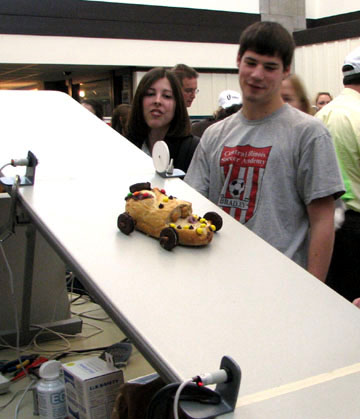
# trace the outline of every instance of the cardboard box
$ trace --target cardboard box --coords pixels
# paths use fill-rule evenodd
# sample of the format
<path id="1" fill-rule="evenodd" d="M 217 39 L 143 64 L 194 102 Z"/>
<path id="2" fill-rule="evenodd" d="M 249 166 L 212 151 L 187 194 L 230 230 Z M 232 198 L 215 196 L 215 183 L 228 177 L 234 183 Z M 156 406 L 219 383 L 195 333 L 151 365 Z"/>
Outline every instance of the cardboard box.
<path id="1" fill-rule="evenodd" d="M 63 364 L 66 399 L 69 418 L 84 419 L 106 419 L 110 418 L 115 399 L 118 393 L 120 385 L 123 383 L 123 371 L 113 367 L 109 367 L 106 362 L 97 357 L 93 357 Z"/>

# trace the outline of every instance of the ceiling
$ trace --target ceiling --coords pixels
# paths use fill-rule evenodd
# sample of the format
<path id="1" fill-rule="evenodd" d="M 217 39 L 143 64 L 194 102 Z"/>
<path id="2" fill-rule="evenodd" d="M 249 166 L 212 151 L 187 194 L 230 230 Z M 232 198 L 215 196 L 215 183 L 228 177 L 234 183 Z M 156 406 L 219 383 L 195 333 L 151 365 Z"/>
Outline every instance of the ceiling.
<path id="1" fill-rule="evenodd" d="M 86 78 L 90 75 L 92 76 L 117 69 L 112 66 L 70 65 L 38 64 L 0 64 L 0 89 L 5 89 L 9 90 L 14 89 L 25 89 L 42 88 L 42 82 L 58 81 L 70 79 L 77 79 Z"/>

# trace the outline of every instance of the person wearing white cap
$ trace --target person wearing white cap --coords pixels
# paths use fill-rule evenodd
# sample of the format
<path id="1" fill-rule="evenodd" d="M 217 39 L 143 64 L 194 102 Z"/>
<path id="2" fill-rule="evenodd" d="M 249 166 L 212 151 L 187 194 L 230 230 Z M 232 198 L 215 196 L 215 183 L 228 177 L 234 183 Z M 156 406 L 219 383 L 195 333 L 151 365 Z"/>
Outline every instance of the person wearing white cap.
<path id="1" fill-rule="evenodd" d="M 342 197 L 346 207 L 345 220 L 340 229 L 336 231 L 334 250 L 329 272 L 326 281 L 328 285 L 350 301 L 360 296 L 360 259 L 359 255 L 360 243 L 360 46 L 346 56 L 342 69 L 344 89 L 339 95 L 317 113 L 316 117 L 323 121 L 329 130 L 333 138 L 346 189 L 346 193 Z"/>
<path id="2" fill-rule="evenodd" d="M 281 96 L 281 83 L 289 75 L 292 58 L 295 46 L 293 38 L 283 26 L 276 22 L 261 21 L 251 25 L 241 34 L 237 62 L 243 104 L 240 111 L 209 127 L 204 133 L 196 150 L 186 176 L 185 181 L 263 239 L 321 280 L 325 280 L 332 254 L 334 235 L 334 201 L 345 192 L 337 162 L 333 143 L 329 133 L 321 122 L 285 103 Z M 262 257 L 259 253 L 259 264 Z"/>
<path id="3" fill-rule="evenodd" d="M 240 93 L 236 91 L 230 90 L 225 90 L 220 93 L 218 100 L 219 107 L 226 109 L 234 105 L 240 105 L 242 102 L 242 98 Z"/>
<path id="4" fill-rule="evenodd" d="M 212 116 L 199 122 L 194 123 L 192 126 L 192 134 L 200 138 L 208 127 L 216 122 L 220 121 L 236 112 L 241 109 L 242 99 L 240 93 L 232 90 L 225 90 L 220 93 L 218 100 L 218 104 L 219 106 Z"/>

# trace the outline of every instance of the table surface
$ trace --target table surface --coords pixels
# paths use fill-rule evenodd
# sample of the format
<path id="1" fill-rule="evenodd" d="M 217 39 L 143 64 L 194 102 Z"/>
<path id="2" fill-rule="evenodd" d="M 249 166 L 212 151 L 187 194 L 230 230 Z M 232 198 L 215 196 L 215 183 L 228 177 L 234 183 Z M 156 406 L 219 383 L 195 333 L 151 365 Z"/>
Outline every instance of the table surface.
<path id="1" fill-rule="evenodd" d="M 232 357 L 241 367 L 243 376 L 238 399 L 357 364 L 360 360 L 360 311 L 222 211 L 179 179 L 163 179 L 155 173 L 151 159 L 65 94 L 54 92 L 30 92 L 0 91 L 0 111 L 3 118 L 0 131 L 3 142 L 0 165 L 14 158 L 24 157 L 30 149 L 39 159 L 34 186 L 20 188 L 21 201 L 38 227 L 66 261 L 71 265 L 124 333 L 131 338 L 145 357 L 164 378 L 170 381 L 181 380 L 199 374 L 217 370 L 224 355 Z M 126 236 L 118 231 L 116 225 L 117 216 L 124 211 L 124 198 L 131 183 L 148 181 L 175 196 L 193 203 L 193 211 L 201 216 L 208 211 L 218 211 L 223 216 L 224 226 L 209 246 L 201 248 L 177 247 L 170 252 L 163 250 L 157 241 L 139 232 Z M 23 168 L 5 168 L 6 175 L 17 173 Z"/>
<path id="2" fill-rule="evenodd" d="M 255 397 L 245 397 L 239 399 L 235 412 L 222 416 L 223 419 L 258 419 L 262 418 L 273 419 L 318 419 L 358 419 L 360 416 L 360 404 L 356 394 L 356 390 L 360 384 L 360 372 L 354 372 L 355 368 L 344 369 L 339 375 L 333 374 L 337 377 L 321 377 L 318 382 L 314 377 L 301 385 L 285 386 L 280 390 L 277 389 L 259 394 Z"/>

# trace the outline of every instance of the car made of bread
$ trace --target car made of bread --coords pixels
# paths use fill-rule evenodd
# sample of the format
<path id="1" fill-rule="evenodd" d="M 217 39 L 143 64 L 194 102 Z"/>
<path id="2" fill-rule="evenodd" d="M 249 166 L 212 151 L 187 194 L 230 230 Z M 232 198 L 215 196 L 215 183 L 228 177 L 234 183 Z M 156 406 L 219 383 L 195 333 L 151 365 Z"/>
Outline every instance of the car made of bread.
<path id="1" fill-rule="evenodd" d="M 204 246 L 211 242 L 215 232 L 220 230 L 222 226 L 222 219 L 220 215 L 215 212 L 208 212 L 203 216 L 199 216 L 193 213 L 192 207 L 191 203 L 166 194 L 165 190 L 156 187 L 152 188 L 149 182 L 133 184 L 129 189 L 130 191 L 126 198 L 125 212 L 118 216 L 117 225 L 121 232 L 127 235 L 131 233 L 136 229 L 148 235 L 159 239 L 161 245 L 165 250 L 170 250 L 178 244 L 188 246 Z"/>

